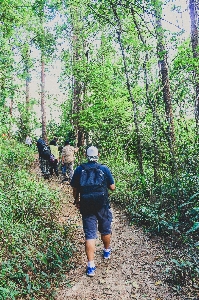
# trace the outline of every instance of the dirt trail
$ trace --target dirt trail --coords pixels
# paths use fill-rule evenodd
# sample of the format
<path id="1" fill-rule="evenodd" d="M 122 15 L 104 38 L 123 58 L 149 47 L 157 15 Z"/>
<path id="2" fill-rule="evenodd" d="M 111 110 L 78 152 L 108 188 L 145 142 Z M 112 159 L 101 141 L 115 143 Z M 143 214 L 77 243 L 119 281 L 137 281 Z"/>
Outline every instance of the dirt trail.
<path id="1" fill-rule="evenodd" d="M 49 181 L 51 188 L 56 188 L 60 193 L 60 199 L 64 199 L 62 205 L 62 211 L 59 219 L 60 223 L 75 226 L 74 242 L 75 246 L 75 252 L 72 259 L 74 266 L 66 276 L 66 282 L 63 282 L 57 293 L 56 300 L 63 300 L 67 299 L 78 300 L 112 300 L 110 299 L 119 300 L 133 299 L 140 300 L 188 300 L 193 298 L 178 296 L 171 292 L 165 283 L 161 265 L 165 260 L 165 254 L 160 242 L 157 240 L 150 239 L 145 235 L 141 229 L 134 226 L 130 226 L 128 219 L 124 212 L 112 205 L 112 210 L 114 218 L 112 226 L 112 240 L 111 244 L 112 250 L 112 254 L 110 260 L 104 260 L 102 256 L 103 245 L 99 236 L 96 242 L 95 264 L 97 268 L 95 276 L 91 278 L 86 276 L 85 272 L 86 268 L 86 257 L 84 249 L 84 238 L 81 219 L 81 216 L 73 204 L 72 189 L 67 183 L 61 184 L 60 180 L 53 179 Z M 38 168 L 38 166 L 35 171 L 41 179 Z"/>
<path id="2" fill-rule="evenodd" d="M 77 225 L 75 236 L 75 244 L 77 249 L 73 258 L 74 268 L 67 274 L 67 278 L 70 282 L 70 286 L 64 283 L 58 292 L 56 300 L 72 299 L 85 300 L 101 300 L 106 299 L 123 300 L 127 299 L 152 300 L 177 300 L 188 299 L 175 295 L 170 292 L 168 287 L 164 282 L 164 277 L 161 271 L 161 264 L 164 260 L 164 252 L 159 242 L 148 238 L 140 229 L 130 225 L 125 213 L 114 206 L 112 208 L 114 219 L 112 226 L 112 253 L 110 261 L 104 260 L 102 256 L 102 243 L 99 236 L 96 242 L 96 246 L 95 263 L 97 268 L 95 276 L 92 278 L 87 277 L 85 273 L 86 265 L 86 258 L 84 250 L 84 238 L 81 220 L 81 216 L 76 209 L 73 204 L 72 192 L 71 188 L 66 185 L 61 187 L 67 195 L 66 203 L 63 205 L 62 216 L 60 216 L 60 221 L 65 223 Z"/>

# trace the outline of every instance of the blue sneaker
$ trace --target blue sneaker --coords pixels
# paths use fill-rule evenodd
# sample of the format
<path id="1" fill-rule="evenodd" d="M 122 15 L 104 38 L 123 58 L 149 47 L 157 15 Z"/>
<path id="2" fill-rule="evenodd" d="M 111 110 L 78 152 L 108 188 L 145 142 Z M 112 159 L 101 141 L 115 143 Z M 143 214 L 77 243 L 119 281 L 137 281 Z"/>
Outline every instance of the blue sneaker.
<path id="1" fill-rule="evenodd" d="M 103 255 L 104 259 L 109 259 L 111 254 L 111 249 L 108 249 L 108 251 L 103 250 Z"/>
<path id="2" fill-rule="evenodd" d="M 96 274 L 95 273 L 96 267 L 87 267 L 86 270 L 86 275 L 92 277 Z"/>

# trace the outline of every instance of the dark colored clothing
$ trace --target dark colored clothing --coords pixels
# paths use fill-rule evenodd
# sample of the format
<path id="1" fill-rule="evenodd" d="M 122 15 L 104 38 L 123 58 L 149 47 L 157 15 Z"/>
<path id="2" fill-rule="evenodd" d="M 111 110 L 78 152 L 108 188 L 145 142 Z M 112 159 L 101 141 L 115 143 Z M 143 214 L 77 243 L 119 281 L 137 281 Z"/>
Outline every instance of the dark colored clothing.
<path id="1" fill-rule="evenodd" d="M 57 144 L 55 140 L 51 140 L 53 141 L 50 141 L 50 145 L 58 146 L 57 145 Z"/>
<path id="2" fill-rule="evenodd" d="M 46 145 L 47 148 L 47 146 L 43 138 L 39 138 L 36 145 L 37 145 L 38 150 L 39 154 L 40 168 L 42 172 L 43 175 L 45 176 L 49 176 L 50 172 L 49 171 L 49 158 L 48 160 L 44 154 L 43 150 Z"/>
<path id="3" fill-rule="evenodd" d="M 61 171 L 63 176 L 66 176 L 66 166 L 67 165 L 63 164 L 61 166 Z"/>
<path id="4" fill-rule="evenodd" d="M 68 176 L 70 181 L 71 181 L 74 173 L 73 169 L 74 163 L 72 162 L 68 163 L 64 163 L 63 173 L 65 170 L 65 177 L 67 173 Z"/>
<path id="5" fill-rule="evenodd" d="M 42 156 L 42 154 L 44 146 L 46 146 L 46 144 L 44 140 L 42 139 L 44 138 L 39 138 L 36 145 L 38 149 L 39 154 L 39 158 L 43 157 Z"/>
<path id="6" fill-rule="evenodd" d="M 82 213 L 81 208 L 81 199 L 80 201 L 80 211 L 82 215 L 83 227 L 84 232 L 86 241 L 87 240 L 91 239 L 95 239 L 97 234 L 97 228 L 101 234 L 102 235 L 107 235 L 111 234 L 112 213 L 110 209 L 109 203 L 104 204 L 102 208 L 94 213 Z M 114 184 L 114 180 L 112 176 L 111 172 L 108 167 L 104 165 L 100 165 L 95 162 L 88 162 L 86 165 L 92 166 L 94 164 L 99 165 L 100 170 L 102 170 L 105 175 L 107 185 L 107 189 L 108 189 L 110 185 Z M 80 164 L 75 170 L 70 184 L 74 188 L 80 189 L 80 179 L 83 168 Z M 80 194 L 80 200 L 81 198 L 81 192 Z"/>
<path id="7" fill-rule="evenodd" d="M 107 206 L 105 207 L 104 207 L 99 211 L 95 214 L 89 215 L 83 215 L 82 218 L 83 224 L 83 228 L 85 235 L 85 239 L 87 240 L 92 239 L 96 239 L 97 237 L 97 228 L 102 235 L 106 235 L 111 234 L 111 227 L 112 217 L 112 213 L 109 207 Z"/>
<path id="8" fill-rule="evenodd" d="M 109 203 L 108 198 L 108 189 L 110 185 L 114 184 L 114 180 L 108 167 L 104 165 L 102 165 L 92 161 L 82 165 L 78 166 L 75 171 L 70 184 L 72 187 L 77 189 L 80 194 L 80 213 L 83 215 L 95 214 L 95 212 L 96 212 L 104 206 L 108 207 Z M 86 194 L 82 191 L 82 187 L 80 185 L 80 180 L 82 172 L 85 168 L 85 166 L 89 166 L 92 169 L 93 164 L 94 165 L 104 173 L 105 177 L 105 182 L 103 183 L 104 187 L 102 193 L 101 190 L 96 192 L 96 186 L 90 187 L 90 192 L 87 188 Z"/>
<path id="9" fill-rule="evenodd" d="M 49 172 L 50 170 L 50 175 L 53 175 L 53 170 L 58 178 L 59 174 L 58 169 L 58 160 L 56 159 L 55 158 L 54 162 L 50 162 L 49 165 L 50 167 Z"/>
<path id="10" fill-rule="evenodd" d="M 70 184 L 71 184 L 71 186 L 78 189 L 79 187 L 79 185 L 81 173 L 83 169 L 81 165 L 79 166 L 75 169 L 73 177 Z M 114 180 L 110 171 L 108 167 L 104 165 L 100 165 L 100 169 L 106 174 L 107 182 L 107 189 L 110 185 L 114 184 Z M 89 162 L 86 164 L 93 165 L 91 164 L 96 164 L 96 162 Z"/>
<path id="11" fill-rule="evenodd" d="M 40 168 L 42 172 L 43 175 L 49 175 L 50 174 L 49 169 L 49 161 L 44 159 L 41 157 L 39 158 L 40 164 Z"/>

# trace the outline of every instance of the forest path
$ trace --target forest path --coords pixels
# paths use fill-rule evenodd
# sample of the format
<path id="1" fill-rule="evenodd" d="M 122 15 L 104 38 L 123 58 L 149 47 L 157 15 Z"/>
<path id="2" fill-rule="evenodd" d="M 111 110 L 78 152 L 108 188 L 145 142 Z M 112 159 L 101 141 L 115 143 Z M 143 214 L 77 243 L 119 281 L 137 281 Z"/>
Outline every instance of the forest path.
<path id="1" fill-rule="evenodd" d="M 161 265 L 166 260 L 164 251 L 162 246 L 158 239 L 151 239 L 139 228 L 130 225 L 126 214 L 113 204 L 112 209 L 114 218 L 112 226 L 112 238 L 111 242 L 112 252 L 110 260 L 104 260 L 102 256 L 103 245 L 99 235 L 96 244 L 95 262 L 97 269 L 94 277 L 89 277 L 85 275 L 86 265 L 86 257 L 84 247 L 84 236 L 82 227 L 81 216 L 73 204 L 72 189 L 67 183 L 61 184 L 61 180 L 54 179 L 48 180 L 50 188 L 58 190 L 62 204 L 61 214 L 58 221 L 67 225 L 71 225 L 75 228 L 74 235 L 74 239 L 75 251 L 72 260 L 74 266 L 66 275 L 66 282 L 63 282 L 61 287 L 57 291 L 56 300 L 65 300 L 63 299 L 80 300 L 121 300 L 133 299 L 142 300 L 177 300 L 190 299 L 175 295 L 170 291 L 168 286 L 164 282 L 164 276 L 161 269 Z M 37 165 L 37 175 L 40 173 Z"/>
<path id="2" fill-rule="evenodd" d="M 71 196 L 71 192 L 69 189 L 68 202 L 62 209 L 63 215 L 59 218 L 63 222 L 78 225 L 74 238 L 74 242 L 77 249 L 73 258 L 74 268 L 67 274 L 67 278 L 70 282 L 70 286 L 64 285 L 57 293 L 57 300 L 71 299 L 86 300 L 95 300 L 112 299 L 117 300 L 121 299 L 158 300 L 183 299 L 169 292 L 168 286 L 164 284 L 163 274 L 161 272 L 161 263 L 164 259 L 164 252 L 159 242 L 148 238 L 140 229 L 130 225 L 127 216 L 120 210 L 114 206 L 112 207 L 114 218 L 112 226 L 112 240 L 111 244 L 112 250 L 112 254 L 110 260 L 104 260 L 102 256 L 103 245 L 99 236 L 96 242 L 96 246 L 95 263 L 97 268 L 94 278 L 87 277 L 85 273 L 86 267 L 86 257 L 84 249 L 84 239 L 83 230 L 81 224 L 81 217 L 72 204 L 73 200 Z"/>

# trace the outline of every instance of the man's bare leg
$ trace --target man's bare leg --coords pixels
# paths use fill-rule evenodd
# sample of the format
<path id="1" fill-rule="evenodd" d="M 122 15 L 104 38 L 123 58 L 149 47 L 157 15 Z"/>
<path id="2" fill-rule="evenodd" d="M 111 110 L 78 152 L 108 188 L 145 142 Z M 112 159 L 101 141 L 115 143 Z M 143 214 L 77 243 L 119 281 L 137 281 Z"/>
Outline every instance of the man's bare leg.
<path id="1" fill-rule="evenodd" d="M 94 260 L 95 244 L 95 239 L 90 239 L 85 241 L 85 249 L 88 261 L 87 266 L 86 272 L 88 276 L 94 276 L 95 272 L 95 265 Z"/>
<path id="2" fill-rule="evenodd" d="M 104 249 L 109 249 L 110 248 L 111 234 L 107 234 L 109 235 L 101 235 L 101 239 L 102 239 L 104 245 Z"/>
<path id="3" fill-rule="evenodd" d="M 103 255 L 104 259 L 109 259 L 111 254 L 110 243 L 111 238 L 111 234 L 107 234 L 109 235 L 101 235 L 101 238 L 103 242 L 104 246 Z"/>
<path id="4" fill-rule="evenodd" d="M 89 239 L 85 241 L 85 250 L 87 257 L 87 258 L 89 262 L 94 260 L 95 244 L 95 239 Z"/>

